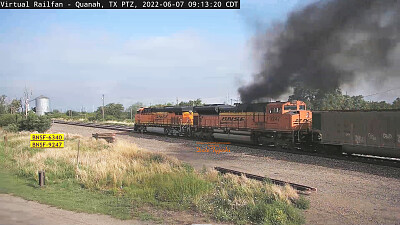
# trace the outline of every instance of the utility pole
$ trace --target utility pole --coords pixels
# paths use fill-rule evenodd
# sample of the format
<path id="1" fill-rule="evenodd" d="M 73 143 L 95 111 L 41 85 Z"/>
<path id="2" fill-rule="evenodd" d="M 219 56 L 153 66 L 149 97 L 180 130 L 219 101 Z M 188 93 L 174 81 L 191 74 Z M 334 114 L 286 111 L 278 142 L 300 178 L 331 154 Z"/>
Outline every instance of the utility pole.
<path id="1" fill-rule="evenodd" d="M 132 110 L 132 107 L 131 106 L 130 110 L 131 122 L 133 118 Z"/>
<path id="2" fill-rule="evenodd" d="M 102 112 L 103 122 L 104 120 L 104 93 L 102 96 L 103 105 L 102 108 Z"/>
<path id="3" fill-rule="evenodd" d="M 29 107 L 29 93 L 26 87 L 25 88 L 24 95 L 25 99 L 25 103 L 24 101 L 25 107 L 25 116 L 27 119 Z"/>

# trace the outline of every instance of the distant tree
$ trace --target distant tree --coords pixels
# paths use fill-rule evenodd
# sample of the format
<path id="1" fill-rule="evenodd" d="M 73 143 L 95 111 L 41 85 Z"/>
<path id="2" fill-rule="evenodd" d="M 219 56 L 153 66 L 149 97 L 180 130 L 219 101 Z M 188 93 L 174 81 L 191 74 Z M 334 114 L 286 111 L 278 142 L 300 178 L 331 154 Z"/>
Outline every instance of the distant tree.
<path id="1" fill-rule="evenodd" d="M 390 104 L 385 102 L 386 101 L 381 101 L 379 102 L 372 102 L 368 103 L 370 111 L 371 110 L 381 110 L 390 109 L 392 108 L 392 104 L 391 106 Z"/>
<path id="2" fill-rule="evenodd" d="M 67 110 L 65 114 L 65 115 L 75 117 L 73 116 L 77 116 L 80 114 L 76 111 L 70 110 Z"/>
<path id="3" fill-rule="evenodd" d="M 307 108 L 310 109 L 314 109 L 319 108 L 319 103 L 320 105 L 319 99 L 321 99 L 322 95 L 319 89 L 312 89 L 306 88 L 302 86 L 299 84 L 298 84 L 294 87 L 294 91 L 292 95 L 290 96 L 289 97 L 288 101 L 297 100 L 303 101 L 307 104 Z"/>
<path id="4" fill-rule="evenodd" d="M 352 100 L 353 108 L 351 109 L 358 110 L 364 110 L 368 109 L 368 102 L 363 99 L 365 98 L 361 95 L 357 95 L 359 96 L 351 96 Z"/>
<path id="5" fill-rule="evenodd" d="M 195 100 L 189 100 L 188 102 L 184 102 L 182 101 L 177 105 L 180 106 L 199 106 L 203 105 L 202 100 L 199 98 Z"/>
<path id="6" fill-rule="evenodd" d="M 10 113 L 13 114 L 14 114 L 19 111 L 22 107 L 20 100 L 14 99 L 13 99 L 10 105 Z"/>
<path id="7" fill-rule="evenodd" d="M 394 102 L 392 104 L 392 108 L 395 109 L 400 109 L 400 99 L 398 96 L 398 99 L 397 97 L 395 101 L 394 99 Z"/>
<path id="8" fill-rule="evenodd" d="M 0 98 L 0 114 L 4 114 L 7 113 L 7 107 L 6 100 L 7 96 L 5 95 L 1 95 Z"/>
<path id="9" fill-rule="evenodd" d="M 336 90 L 336 91 L 325 94 L 323 98 L 322 99 L 318 99 L 318 107 L 315 107 L 317 111 L 318 110 L 343 110 L 349 103 L 346 104 L 345 99 L 346 98 L 342 95 L 340 90 Z"/>
<path id="10" fill-rule="evenodd" d="M 167 106 L 174 106 L 174 104 L 172 103 L 163 103 L 165 104 L 160 104 L 152 105 L 151 107 L 155 108 L 159 108 Z"/>
<path id="11" fill-rule="evenodd" d="M 132 109 L 133 114 L 136 114 L 137 110 L 142 107 L 144 107 L 144 104 L 140 102 L 137 102 L 133 104 L 126 109 L 126 112 L 130 113 Z"/>
<path id="12" fill-rule="evenodd" d="M 109 119 L 123 119 L 124 115 L 124 108 L 122 104 L 116 103 L 110 103 L 105 106 L 104 107 L 104 113 L 106 118 Z M 98 107 L 98 108 L 96 111 L 96 118 L 101 119 L 102 117 L 102 107 Z"/>
<path id="13" fill-rule="evenodd" d="M 387 106 L 382 103 L 379 104 L 375 103 L 369 103 L 363 99 L 363 95 L 355 96 L 343 95 L 341 90 L 339 89 L 328 91 L 323 92 L 317 89 L 309 89 L 302 87 L 299 85 L 294 88 L 294 94 L 290 96 L 288 100 L 300 100 L 306 102 L 309 109 L 316 110 L 361 110 L 370 109 L 387 108 Z"/>

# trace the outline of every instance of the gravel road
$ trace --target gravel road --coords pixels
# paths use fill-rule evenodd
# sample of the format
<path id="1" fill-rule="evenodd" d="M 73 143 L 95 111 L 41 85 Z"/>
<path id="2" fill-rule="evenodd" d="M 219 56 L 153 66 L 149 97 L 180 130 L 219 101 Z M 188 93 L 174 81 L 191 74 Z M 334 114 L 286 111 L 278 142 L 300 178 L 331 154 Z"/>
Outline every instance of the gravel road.
<path id="1" fill-rule="evenodd" d="M 311 201 L 310 209 L 305 212 L 307 224 L 400 224 L 400 169 L 355 162 L 294 154 L 265 150 L 260 157 L 250 154 L 255 151 L 260 152 L 251 148 L 229 145 L 230 152 L 216 154 L 212 152 L 196 152 L 196 147 L 200 146 L 195 141 L 168 137 L 134 133 L 130 135 L 117 135 L 117 139 L 125 139 L 151 151 L 163 152 L 189 163 L 199 170 L 204 166 L 209 167 L 219 166 L 301 184 L 316 187 L 319 191 L 308 196 Z M 85 137 L 91 137 L 91 133 L 102 132 L 110 132 L 110 130 L 59 124 L 53 124 L 50 132 L 59 132 L 79 134 Z"/>

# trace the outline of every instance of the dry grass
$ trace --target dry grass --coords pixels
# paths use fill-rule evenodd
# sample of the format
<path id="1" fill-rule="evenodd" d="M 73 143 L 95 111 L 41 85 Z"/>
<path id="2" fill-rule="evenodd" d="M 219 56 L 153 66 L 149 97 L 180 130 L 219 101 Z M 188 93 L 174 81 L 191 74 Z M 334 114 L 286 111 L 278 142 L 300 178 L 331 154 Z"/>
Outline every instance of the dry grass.
<path id="1" fill-rule="evenodd" d="M 76 179 L 87 187 L 92 188 L 105 190 L 111 188 L 129 186 L 133 183 L 140 183 L 156 174 L 160 174 L 176 172 L 182 172 L 184 169 L 181 164 L 177 159 L 168 157 L 164 155 L 149 152 L 134 145 L 123 141 L 119 141 L 114 144 L 108 144 L 105 140 L 83 139 L 76 135 L 66 134 L 66 141 L 64 149 L 43 149 L 32 156 L 28 151 L 15 152 L 14 158 L 19 168 L 24 168 L 29 167 L 29 173 L 33 175 L 39 170 L 43 170 L 59 174 L 63 172 L 65 165 L 60 166 L 53 162 L 63 162 L 75 168 Z M 11 140 L 15 141 L 22 140 L 21 145 L 27 145 L 29 141 L 22 136 Z M 77 166 L 78 143 L 74 138 L 80 138 L 79 166 Z"/>
<path id="2" fill-rule="evenodd" d="M 217 220 L 239 223 L 303 223 L 302 218 L 295 209 L 296 201 L 300 199 L 296 191 L 289 186 L 282 187 L 230 174 L 221 175 L 215 170 L 194 171 L 191 167 L 175 158 L 158 153 L 152 153 L 133 144 L 119 140 L 111 145 L 103 140 L 84 138 L 78 135 L 65 134 L 65 149 L 29 149 L 29 132 L 8 134 L 9 146 L 13 146 L 6 153 L 14 163 L 8 165 L 16 169 L 21 176 L 37 178 L 37 171 L 45 170 L 49 182 L 62 182 L 68 179 L 72 179 L 89 189 L 98 190 L 112 191 L 116 194 L 129 196 L 138 203 L 143 203 L 182 209 L 188 207 L 210 214 Z M 77 167 L 78 141 L 80 142 L 79 164 Z"/>

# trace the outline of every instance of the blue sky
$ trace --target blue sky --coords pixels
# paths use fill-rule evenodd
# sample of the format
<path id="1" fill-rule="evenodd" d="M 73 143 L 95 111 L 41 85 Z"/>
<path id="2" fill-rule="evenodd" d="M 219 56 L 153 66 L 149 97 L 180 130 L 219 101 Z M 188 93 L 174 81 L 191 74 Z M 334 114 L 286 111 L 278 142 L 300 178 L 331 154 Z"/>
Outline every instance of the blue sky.
<path id="1" fill-rule="evenodd" d="M 26 85 L 33 93 L 33 97 L 44 95 L 50 97 L 52 109 L 70 109 L 79 110 L 84 107 L 89 111 L 101 105 L 101 95 L 105 93 L 106 103 L 117 102 L 127 106 L 139 101 L 148 105 L 169 102 L 199 98 L 208 103 L 221 103 L 230 98 L 237 98 L 237 88 L 250 80 L 252 74 L 256 72 L 258 63 L 254 58 L 251 41 L 258 29 L 265 29 L 274 21 L 284 21 L 288 12 L 297 9 L 312 1 L 286 0 L 251 0 L 242 2 L 240 10 L 1 10 L 0 15 L 0 94 L 4 94 L 12 98 L 20 98 Z"/>

